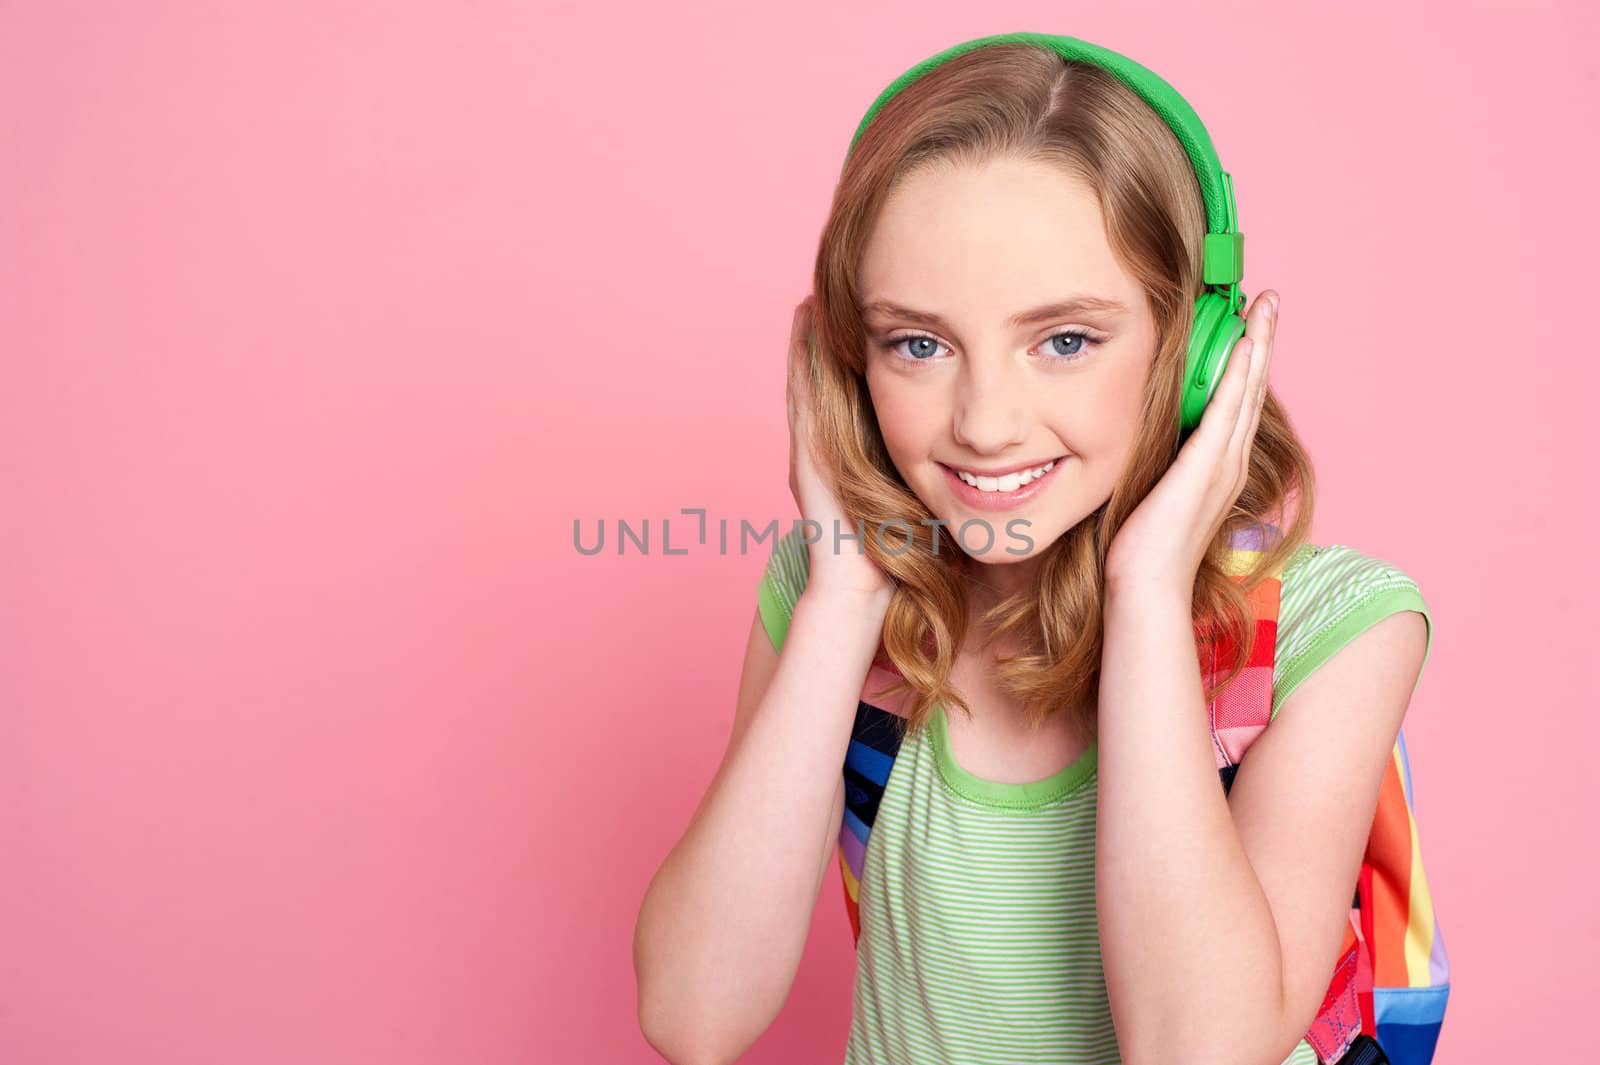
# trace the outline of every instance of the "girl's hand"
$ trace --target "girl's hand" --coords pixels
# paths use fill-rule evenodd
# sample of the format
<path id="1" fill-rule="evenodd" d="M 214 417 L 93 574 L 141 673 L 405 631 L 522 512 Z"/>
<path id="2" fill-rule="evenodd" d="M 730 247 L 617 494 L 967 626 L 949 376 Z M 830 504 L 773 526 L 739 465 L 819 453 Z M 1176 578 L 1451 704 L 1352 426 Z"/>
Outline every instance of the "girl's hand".
<path id="1" fill-rule="evenodd" d="M 1235 345 L 1222 378 L 1199 423 L 1184 444 L 1171 467 L 1120 528 L 1106 557 L 1106 585 L 1169 591 L 1190 599 L 1203 553 L 1219 531 L 1246 483 L 1252 446 L 1267 391 L 1269 365 L 1277 321 L 1278 294 L 1271 290 L 1258 294 L 1247 315 L 1245 334 Z"/>
<path id="2" fill-rule="evenodd" d="M 815 297 L 810 295 L 795 309 L 788 355 L 787 405 L 791 442 L 789 484 L 802 518 L 813 520 L 822 528 L 819 541 L 809 545 L 810 571 L 807 586 L 878 595 L 895 587 L 892 579 L 876 564 L 857 540 L 841 540 L 835 552 L 835 530 L 855 534 L 855 524 L 846 519 L 822 465 L 816 460 L 814 448 L 815 418 L 811 389 L 811 344 Z"/>

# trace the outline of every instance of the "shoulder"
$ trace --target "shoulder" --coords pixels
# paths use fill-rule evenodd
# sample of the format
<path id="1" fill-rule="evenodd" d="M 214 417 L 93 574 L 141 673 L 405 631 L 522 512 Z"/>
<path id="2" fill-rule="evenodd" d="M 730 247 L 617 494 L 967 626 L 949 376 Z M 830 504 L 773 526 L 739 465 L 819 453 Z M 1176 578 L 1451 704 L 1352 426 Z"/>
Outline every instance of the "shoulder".
<path id="1" fill-rule="evenodd" d="M 1418 611 L 1427 625 L 1423 665 L 1431 648 L 1432 618 L 1417 581 L 1394 563 L 1345 545 L 1319 545 L 1303 544 L 1285 565 L 1281 578 L 1271 711 L 1273 715 L 1297 686 L 1350 642 L 1384 618 L 1403 611 Z"/>
<path id="2" fill-rule="evenodd" d="M 809 575 L 809 550 L 801 535 L 801 528 L 795 527 L 785 534 L 775 538 L 765 567 L 758 584 L 758 606 L 764 626 L 775 647 L 780 650 L 797 601 L 804 589 Z"/>

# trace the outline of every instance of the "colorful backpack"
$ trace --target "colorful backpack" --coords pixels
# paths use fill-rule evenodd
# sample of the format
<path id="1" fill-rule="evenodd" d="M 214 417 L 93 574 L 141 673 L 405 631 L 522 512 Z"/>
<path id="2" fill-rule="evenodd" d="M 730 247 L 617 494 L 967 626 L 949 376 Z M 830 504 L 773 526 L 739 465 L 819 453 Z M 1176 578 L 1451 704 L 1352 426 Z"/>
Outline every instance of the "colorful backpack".
<path id="1" fill-rule="evenodd" d="M 1324 1065 L 1430 1065 L 1449 995 L 1448 960 L 1421 862 L 1409 765 L 1402 730 L 1385 774 L 1342 945 L 1324 1001 L 1306 1039 Z M 889 661 L 880 657 L 870 667 L 858 705 L 844 767 L 845 803 L 837 850 L 847 915 L 855 942 L 860 940 L 859 883 L 872 826 L 901 741 L 910 695 L 884 693 L 900 676 Z M 1220 780 L 1226 794 L 1247 749 L 1270 723 L 1282 567 L 1247 593 L 1258 622 L 1252 655 L 1241 674 L 1207 708 Z M 1269 524 L 1252 526 L 1235 535 L 1229 573 L 1244 574 L 1263 550 L 1264 535 L 1276 543 L 1281 531 Z M 1350 615 L 1339 624 L 1364 628 L 1397 608 L 1427 611 L 1419 593 L 1401 589 L 1399 602 L 1387 594 L 1370 615 Z M 782 638 L 793 605 L 767 581 L 762 581 L 762 611 Z M 1202 653 L 1201 669 L 1208 688 L 1225 674 L 1232 647 L 1225 643 Z M 781 565 L 804 570 L 807 557 L 803 544 Z"/>

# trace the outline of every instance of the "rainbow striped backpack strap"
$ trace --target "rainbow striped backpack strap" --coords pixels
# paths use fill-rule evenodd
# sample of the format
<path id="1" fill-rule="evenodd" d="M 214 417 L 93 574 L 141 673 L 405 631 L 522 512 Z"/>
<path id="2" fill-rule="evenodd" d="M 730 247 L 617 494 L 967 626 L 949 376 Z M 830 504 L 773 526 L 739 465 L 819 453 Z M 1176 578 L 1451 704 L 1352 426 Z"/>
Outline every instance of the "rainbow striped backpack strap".
<path id="1" fill-rule="evenodd" d="M 1448 966 L 1421 863 L 1410 778 L 1402 731 L 1384 777 L 1343 940 L 1323 1004 L 1305 1038 L 1321 1062 L 1342 1065 L 1428 1065 L 1432 1060 L 1449 992 Z M 1221 785 L 1227 793 L 1246 750 L 1271 722 L 1280 601 L 1285 564 L 1249 592 L 1257 627 L 1254 648 L 1242 674 L 1207 707 Z M 1237 577 L 1249 569 L 1269 544 L 1277 543 L 1281 530 L 1269 524 L 1251 526 L 1235 534 L 1226 568 Z M 1234 652 L 1225 639 L 1202 655 L 1201 667 L 1208 688 L 1223 676 Z"/>
<path id="2" fill-rule="evenodd" d="M 843 769 L 845 796 L 837 849 L 845 906 L 855 944 L 860 945 L 859 887 L 867 846 L 882 795 L 899 750 L 911 699 L 909 694 L 885 695 L 884 690 L 901 678 L 898 670 L 884 657 L 877 658 L 870 668 L 859 698 Z"/>

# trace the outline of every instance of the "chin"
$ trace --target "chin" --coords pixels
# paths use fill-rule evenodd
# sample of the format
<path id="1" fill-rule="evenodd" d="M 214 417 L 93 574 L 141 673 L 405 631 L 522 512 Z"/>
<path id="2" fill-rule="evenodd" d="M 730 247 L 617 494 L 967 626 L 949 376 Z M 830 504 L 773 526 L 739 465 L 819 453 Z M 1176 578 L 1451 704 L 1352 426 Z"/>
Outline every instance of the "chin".
<path id="1" fill-rule="evenodd" d="M 1004 566 L 1027 562 L 1040 556 L 1047 545 L 1040 545 L 1036 542 L 1034 548 L 1025 554 L 1014 554 L 1006 549 L 1019 550 L 1024 546 L 1021 541 L 1009 540 L 998 542 L 995 549 L 985 554 L 967 556 L 977 563 L 987 566 Z"/>
<path id="2" fill-rule="evenodd" d="M 947 553 L 952 548 L 977 562 L 993 565 L 1005 565 L 1027 561 L 1039 555 L 1061 534 L 1058 530 L 1047 538 L 1039 530 L 1048 524 L 1054 530 L 1055 525 L 1025 514 L 989 513 L 948 505 L 934 512 L 932 517 L 944 524 L 939 531 L 941 553 Z M 1029 524 L 1008 524 L 1026 520 Z"/>

